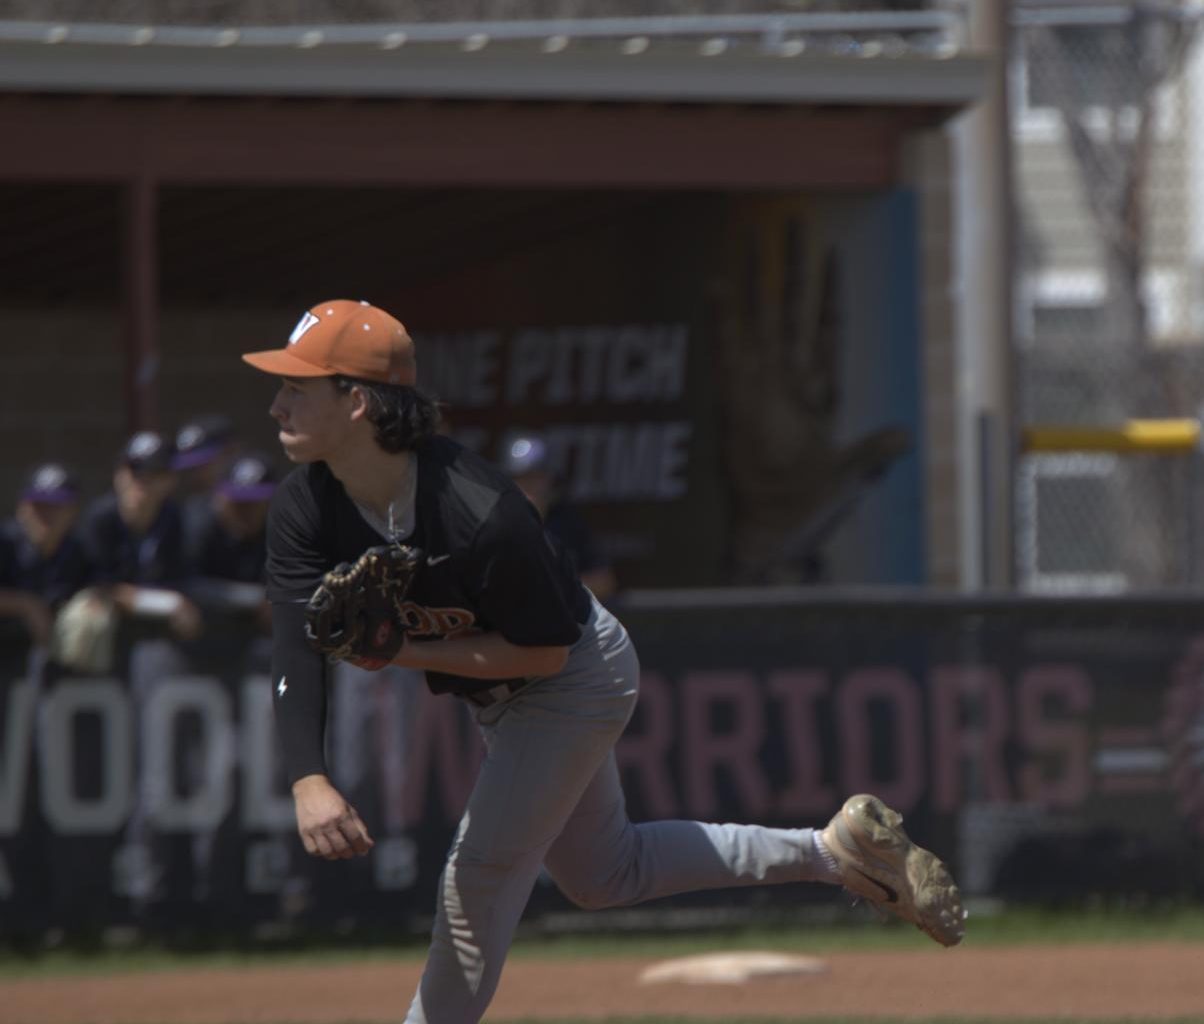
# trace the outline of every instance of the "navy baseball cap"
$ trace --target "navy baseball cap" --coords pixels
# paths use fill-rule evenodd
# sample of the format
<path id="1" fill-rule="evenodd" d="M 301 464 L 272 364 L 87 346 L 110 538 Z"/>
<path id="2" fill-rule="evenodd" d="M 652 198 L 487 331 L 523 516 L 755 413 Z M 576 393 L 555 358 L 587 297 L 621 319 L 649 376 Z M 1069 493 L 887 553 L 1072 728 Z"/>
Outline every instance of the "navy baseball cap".
<path id="1" fill-rule="evenodd" d="M 219 414 L 198 417 L 182 426 L 176 435 L 173 468 L 186 469 L 205 465 L 216 459 L 229 444 L 233 435 L 233 426 L 229 419 Z"/>
<path id="2" fill-rule="evenodd" d="M 547 461 L 547 444 L 543 439 L 535 435 L 514 435 L 504 445 L 502 456 L 502 468 L 511 476 L 520 476 L 545 469 Z"/>
<path id="3" fill-rule="evenodd" d="M 261 455 L 248 454 L 238 458 L 232 463 L 224 477 L 217 485 L 217 491 L 231 501 L 242 502 L 264 501 L 270 499 L 276 488 L 277 475 L 271 463 Z"/>
<path id="4" fill-rule="evenodd" d="M 173 469 L 173 461 L 174 450 L 172 444 L 160 434 L 154 431 L 141 431 L 131 436 L 123 449 L 119 463 L 129 468 L 134 474 L 139 475 L 168 472 Z"/>
<path id="5" fill-rule="evenodd" d="M 61 463 L 47 462 L 36 467 L 30 475 L 20 495 L 21 500 L 42 504 L 69 504 L 79 500 L 80 490 L 77 477 Z"/>

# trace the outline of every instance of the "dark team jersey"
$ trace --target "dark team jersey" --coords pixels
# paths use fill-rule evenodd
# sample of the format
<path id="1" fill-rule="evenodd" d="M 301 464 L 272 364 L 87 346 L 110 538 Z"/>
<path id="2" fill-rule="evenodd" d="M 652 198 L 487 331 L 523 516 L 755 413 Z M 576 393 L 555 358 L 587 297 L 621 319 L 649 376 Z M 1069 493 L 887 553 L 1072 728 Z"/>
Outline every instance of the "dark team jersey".
<path id="1" fill-rule="evenodd" d="M 85 551 L 93 566 L 95 581 L 103 583 L 128 583 L 146 586 L 170 586 L 181 581 L 186 574 L 183 531 L 179 507 L 172 501 L 165 502 L 151 527 L 142 535 L 134 534 L 120 517 L 115 494 L 109 493 L 97 499 L 89 508 L 80 531 Z"/>
<path id="2" fill-rule="evenodd" d="M 195 571 L 206 534 L 214 517 L 212 510 L 212 494 L 194 494 L 183 498 L 179 504 L 185 551 L 186 562 Z"/>
<path id="3" fill-rule="evenodd" d="M 562 502 L 551 505 L 545 516 L 545 523 L 549 533 L 556 537 L 569 555 L 578 573 L 585 573 L 609 567 L 610 561 L 605 552 L 597 542 L 585 521 L 574 506 Z"/>
<path id="4" fill-rule="evenodd" d="M 266 534 L 242 538 L 232 536 L 222 525 L 210 506 L 203 516 L 198 515 L 191 525 L 194 532 L 189 538 L 190 558 L 193 573 L 197 576 L 243 583 L 264 583 L 266 556 Z"/>
<path id="5" fill-rule="evenodd" d="M 411 641 L 432 642 L 480 631 L 497 631 L 510 642 L 524 646 L 566 646 L 575 643 L 589 614 L 590 600 L 561 547 L 547 534 L 535 509 L 504 473 L 447 437 L 427 440 L 418 453 L 414 532 L 404 541 L 423 550 L 425 558 L 402 607 Z M 267 593 L 273 604 L 273 670 L 275 705 L 290 779 L 324 770 L 322 739 L 325 716 L 325 692 L 321 657 L 309 649 L 303 637 L 304 606 L 325 572 L 341 562 L 353 562 L 368 548 L 387 540 L 368 524 L 324 462 L 295 468 L 276 491 L 268 519 Z M 501 680 L 481 680 L 427 672 L 427 684 L 433 692 L 461 692 L 498 685 Z"/>
<path id="6" fill-rule="evenodd" d="M 28 591 L 36 594 L 55 609 L 90 581 L 90 568 L 81 543 L 74 534 L 69 532 L 53 555 L 45 556 L 32 545 L 18 523 L 11 520 L 0 526 L 0 587 Z"/>

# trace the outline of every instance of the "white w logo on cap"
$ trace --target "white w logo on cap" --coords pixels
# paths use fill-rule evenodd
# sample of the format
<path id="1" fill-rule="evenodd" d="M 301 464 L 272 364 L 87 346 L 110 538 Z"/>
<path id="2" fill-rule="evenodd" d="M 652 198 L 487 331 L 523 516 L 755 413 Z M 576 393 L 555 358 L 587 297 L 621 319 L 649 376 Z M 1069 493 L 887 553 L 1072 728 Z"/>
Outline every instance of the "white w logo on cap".
<path id="1" fill-rule="evenodd" d="M 288 345 L 294 345 L 303 337 L 303 335 L 315 325 L 319 323 L 319 318 L 312 313 L 307 311 L 294 328 L 288 339 Z"/>

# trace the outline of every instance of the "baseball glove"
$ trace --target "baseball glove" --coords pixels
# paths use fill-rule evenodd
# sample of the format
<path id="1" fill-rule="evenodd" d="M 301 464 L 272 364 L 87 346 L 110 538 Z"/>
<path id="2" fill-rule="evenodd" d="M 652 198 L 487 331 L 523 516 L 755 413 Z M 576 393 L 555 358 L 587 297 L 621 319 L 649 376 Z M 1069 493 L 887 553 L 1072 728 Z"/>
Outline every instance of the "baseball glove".
<path id="1" fill-rule="evenodd" d="M 103 676 L 113 670 L 115 659 L 116 635 L 118 631 L 118 613 L 112 599 L 102 588 L 89 587 L 79 591 L 61 608 L 54 622 L 50 644 L 50 656 L 58 663 L 78 672 Z"/>
<path id="2" fill-rule="evenodd" d="M 306 637 L 311 646 L 331 660 L 346 660 L 364 669 L 377 670 L 390 663 L 405 641 L 405 631 L 400 614 L 400 606 L 422 561 L 422 551 L 400 544 L 370 547 L 354 564 L 342 563 L 325 574 L 306 606 Z"/>

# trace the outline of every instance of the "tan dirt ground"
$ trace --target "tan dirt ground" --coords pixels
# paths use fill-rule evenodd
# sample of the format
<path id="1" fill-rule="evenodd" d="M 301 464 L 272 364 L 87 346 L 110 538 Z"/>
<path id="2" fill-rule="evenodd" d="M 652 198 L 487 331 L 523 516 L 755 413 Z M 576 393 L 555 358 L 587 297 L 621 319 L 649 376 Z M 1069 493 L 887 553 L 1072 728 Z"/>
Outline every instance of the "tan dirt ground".
<path id="1" fill-rule="evenodd" d="M 1115 945 L 838 953 L 823 957 L 829 968 L 824 975 L 776 977 L 740 985 L 639 984 L 638 975 L 655 960 L 608 958 L 592 961 L 516 959 L 508 964 L 487 1020 L 498 1021 L 528 1016 L 595 1019 L 613 1015 L 656 1015 L 801 1017 L 838 1014 L 914 1018 L 944 1015 L 969 1015 L 997 1018 L 1076 1016 L 1110 1019 L 1129 1017 L 1186 1017 L 1204 1022 L 1204 945 L 1143 944 L 1125 947 Z M 6 980 L 0 983 L 0 1024 L 212 1024 L 266 1022 L 398 1021 L 403 1016 L 417 981 L 421 965 L 406 961 L 396 965 L 263 967 L 173 970 L 150 973 Z"/>

